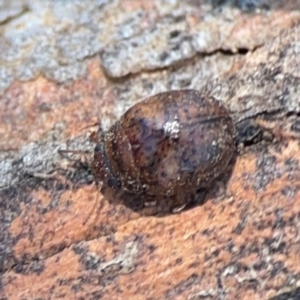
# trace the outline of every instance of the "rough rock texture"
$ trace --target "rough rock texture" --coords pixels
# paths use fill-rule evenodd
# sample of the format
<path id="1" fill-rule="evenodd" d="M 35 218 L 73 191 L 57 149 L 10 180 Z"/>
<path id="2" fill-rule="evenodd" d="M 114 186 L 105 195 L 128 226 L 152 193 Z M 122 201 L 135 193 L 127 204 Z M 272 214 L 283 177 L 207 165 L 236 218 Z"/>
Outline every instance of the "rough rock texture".
<path id="1" fill-rule="evenodd" d="M 300 18 L 299 1 L 212 1 L 159 1 L 0 1 L 0 214 L 0 299 L 274 299 L 298 299 L 300 286 L 300 211 L 300 150 L 299 146 L 300 130 Z M 242 125 L 258 134 L 237 156 L 227 173 L 209 189 L 206 202 L 181 213 L 162 217 L 144 217 L 120 204 L 112 204 L 98 193 L 88 164 L 93 148 L 89 133 L 97 121 L 106 127 L 139 99 L 161 91 L 179 88 L 193 88 L 212 94 L 228 106 L 240 131 Z M 86 151 L 78 154 L 58 154 L 59 148 Z"/>

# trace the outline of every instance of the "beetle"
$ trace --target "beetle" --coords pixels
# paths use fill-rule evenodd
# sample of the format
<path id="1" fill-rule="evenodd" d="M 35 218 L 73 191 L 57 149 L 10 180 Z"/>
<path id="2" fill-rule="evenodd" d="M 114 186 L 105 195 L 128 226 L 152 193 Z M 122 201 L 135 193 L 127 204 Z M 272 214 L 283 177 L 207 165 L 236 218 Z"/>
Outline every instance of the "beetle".
<path id="1" fill-rule="evenodd" d="M 92 165 L 95 180 L 100 187 L 101 192 L 114 200 L 120 200 L 132 207 L 139 209 L 150 207 L 150 214 L 159 211 L 167 211 L 176 212 L 180 211 L 188 204 L 196 199 L 202 192 L 208 188 L 215 179 L 225 171 L 236 150 L 235 129 L 232 119 L 228 111 L 222 103 L 211 96 L 203 94 L 195 90 L 173 90 L 151 96 L 132 106 L 106 132 L 100 131 L 91 137 L 96 143 Z"/>

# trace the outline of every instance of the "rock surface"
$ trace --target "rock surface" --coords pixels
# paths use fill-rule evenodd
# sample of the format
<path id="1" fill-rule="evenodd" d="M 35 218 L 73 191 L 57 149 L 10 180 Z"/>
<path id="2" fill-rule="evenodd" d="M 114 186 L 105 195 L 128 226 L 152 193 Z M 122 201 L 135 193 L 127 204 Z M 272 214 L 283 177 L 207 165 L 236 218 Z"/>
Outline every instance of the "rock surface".
<path id="1" fill-rule="evenodd" d="M 206 1 L 158 1 L 54 1 L 3 1 L 0 6 L 0 90 L 0 299 L 225 299 L 298 299 L 300 282 L 299 248 L 300 166 L 299 160 L 300 104 L 300 18 L 299 1 L 214 1 L 214 6 Z M 113 205 L 99 194 L 87 163 L 94 148 L 88 135 L 98 121 L 105 129 L 129 107 L 140 99 L 158 92 L 177 88 L 194 88 L 213 95 L 228 106 L 236 123 L 245 125 L 258 131 L 260 143 L 247 145 L 232 164 L 232 168 L 209 191 L 205 203 L 178 214 L 161 217 L 146 217 L 132 211 L 121 204 Z M 87 151 L 87 155 L 59 155 L 59 148 Z"/>

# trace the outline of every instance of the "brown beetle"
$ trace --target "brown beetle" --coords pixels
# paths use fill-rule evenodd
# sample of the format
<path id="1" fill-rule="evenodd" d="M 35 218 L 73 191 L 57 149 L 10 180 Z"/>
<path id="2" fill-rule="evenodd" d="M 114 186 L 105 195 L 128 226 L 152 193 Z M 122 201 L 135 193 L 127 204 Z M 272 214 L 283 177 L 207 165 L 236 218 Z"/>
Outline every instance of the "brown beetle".
<path id="1" fill-rule="evenodd" d="M 198 194 L 209 186 L 213 180 L 223 173 L 235 152 L 236 146 L 234 135 L 234 125 L 226 108 L 218 101 L 212 97 L 204 95 L 194 90 L 178 90 L 165 92 L 150 97 L 133 106 L 106 132 L 100 132 L 97 137 L 92 167 L 96 181 L 102 186 L 101 191 L 113 201 L 121 201 L 133 208 L 138 210 L 144 207 L 151 207 L 150 214 L 165 211 L 178 211 L 185 207 L 190 201 L 194 201 Z"/>

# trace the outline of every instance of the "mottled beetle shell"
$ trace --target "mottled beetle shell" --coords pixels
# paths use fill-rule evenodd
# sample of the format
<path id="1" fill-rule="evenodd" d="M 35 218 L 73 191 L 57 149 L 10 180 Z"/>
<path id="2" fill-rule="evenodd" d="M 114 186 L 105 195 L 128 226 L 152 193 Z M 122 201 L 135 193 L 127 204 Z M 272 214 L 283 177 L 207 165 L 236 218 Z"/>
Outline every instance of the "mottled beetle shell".
<path id="1" fill-rule="evenodd" d="M 106 186 L 118 191 L 125 191 L 134 195 L 145 195 L 150 197 L 163 196 L 169 197 L 183 195 L 189 191 L 198 189 L 202 187 L 208 187 L 210 183 L 224 171 L 233 155 L 235 149 L 234 132 L 234 126 L 231 118 L 227 110 L 220 102 L 209 96 L 203 95 L 194 90 L 180 90 L 161 93 L 143 100 L 130 108 L 101 138 L 95 149 L 93 169 L 96 180 Z"/>

